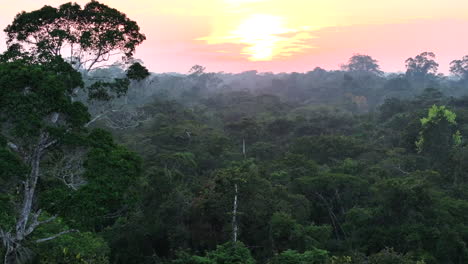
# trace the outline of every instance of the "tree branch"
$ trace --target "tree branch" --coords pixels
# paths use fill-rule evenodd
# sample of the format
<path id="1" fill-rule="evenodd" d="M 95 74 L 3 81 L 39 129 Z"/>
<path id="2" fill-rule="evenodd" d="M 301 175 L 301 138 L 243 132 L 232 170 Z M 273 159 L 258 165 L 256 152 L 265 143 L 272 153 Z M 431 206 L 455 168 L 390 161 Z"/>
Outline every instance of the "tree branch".
<path id="1" fill-rule="evenodd" d="M 26 231 L 24 236 L 28 236 L 30 234 L 40 225 L 45 224 L 51 222 L 57 218 L 57 216 L 53 216 L 43 221 L 38 221 L 38 219 L 42 211 L 43 210 L 38 210 L 33 216 L 32 223 L 31 223 Z"/>
<path id="2" fill-rule="evenodd" d="M 52 240 L 61 236 L 65 234 L 71 233 L 74 232 L 79 232 L 78 230 L 72 229 L 70 230 L 63 231 L 55 235 L 45 238 L 36 240 L 35 242 L 38 243 L 46 242 Z"/>

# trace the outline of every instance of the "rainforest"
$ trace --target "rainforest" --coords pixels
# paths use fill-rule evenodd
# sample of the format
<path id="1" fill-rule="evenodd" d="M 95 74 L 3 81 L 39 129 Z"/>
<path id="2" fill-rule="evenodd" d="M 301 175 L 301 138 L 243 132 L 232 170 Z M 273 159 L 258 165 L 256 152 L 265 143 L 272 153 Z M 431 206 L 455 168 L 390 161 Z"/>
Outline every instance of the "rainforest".
<path id="1" fill-rule="evenodd" d="M 210 71 L 196 63 L 184 72 L 151 72 L 144 59 L 134 58 L 137 47 L 149 38 L 132 18 L 106 4 L 92 1 L 83 5 L 68 3 L 18 13 L 5 29 L 6 47 L 0 55 L 0 253 L 5 264 L 35 263 L 114 264 L 447 264 L 468 264 L 468 65 L 468 55 L 452 59 L 450 65 L 439 65 L 435 52 L 421 51 L 401 62 L 406 70 L 399 72 L 384 72 L 372 55 L 355 53 L 337 69 L 329 70 L 317 67 L 305 72 L 263 72 L 252 70 L 235 73 Z M 446 67 L 449 72 L 440 72 L 438 67 Z"/>

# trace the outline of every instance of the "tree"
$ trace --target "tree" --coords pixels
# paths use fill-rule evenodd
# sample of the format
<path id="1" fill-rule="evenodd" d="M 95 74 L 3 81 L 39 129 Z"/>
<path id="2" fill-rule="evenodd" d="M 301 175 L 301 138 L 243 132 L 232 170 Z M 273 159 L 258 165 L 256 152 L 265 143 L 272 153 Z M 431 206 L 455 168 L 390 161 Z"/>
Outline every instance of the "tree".
<path id="1" fill-rule="evenodd" d="M 433 105 L 428 111 L 428 115 L 420 120 L 421 122 L 421 128 L 418 139 L 416 142 L 416 146 L 419 153 L 423 152 L 430 155 L 436 161 L 446 160 L 448 154 L 452 147 L 460 145 L 462 138 L 460 132 L 456 128 L 457 124 L 456 119 L 456 114 L 448 109 L 444 106 L 439 106 Z"/>
<path id="2" fill-rule="evenodd" d="M 212 263 L 221 264 L 241 264 L 239 263 L 246 264 L 255 264 L 256 262 L 252 257 L 250 252 L 248 248 L 241 242 L 229 242 L 222 245 L 217 246 L 216 250 L 211 251 L 206 256 L 214 262 Z"/>
<path id="3" fill-rule="evenodd" d="M 310 225 L 301 225 L 289 215 L 285 213 L 274 213 L 271 219 L 270 224 L 271 235 L 275 250 L 280 252 L 288 249 L 292 249 L 301 251 L 310 250 L 314 250 L 317 248 L 323 248 L 325 242 L 332 236 L 332 230 L 330 226 L 326 225 L 322 226 Z"/>
<path id="4" fill-rule="evenodd" d="M 66 3 L 57 8 L 49 6 L 30 12 L 22 12 L 17 15 L 14 20 L 6 29 L 8 50 L 3 56 L 3 60 L 9 60 L 27 57 L 32 61 L 42 63 L 61 57 L 87 78 L 86 89 L 74 89 L 73 95 L 83 94 L 79 99 L 84 102 L 91 99 L 87 104 L 93 104 L 99 111 L 90 111 L 94 116 L 87 126 L 102 118 L 106 117 L 115 128 L 127 128 L 139 125 L 147 117 L 139 110 L 123 111 L 116 109 L 110 101 L 125 96 L 133 80 L 138 82 L 149 76 L 148 70 L 138 62 L 132 64 L 128 69 L 125 76 L 105 80 L 91 78 L 89 72 L 110 65 L 114 66 L 123 63 L 130 64 L 136 47 L 146 39 L 136 22 L 128 18 L 124 13 L 93 0 L 81 8 L 77 3 Z M 118 118 L 108 118 L 112 112 Z M 111 122 L 118 119 L 118 122 Z"/>
<path id="5" fill-rule="evenodd" d="M 138 62 L 133 63 L 128 69 L 126 73 L 128 78 L 136 81 L 140 81 L 143 80 L 149 76 L 150 74 L 147 68 Z"/>
<path id="6" fill-rule="evenodd" d="M 455 75 L 464 80 L 467 80 L 468 78 L 468 55 L 459 60 L 455 60 L 450 63 L 450 72 Z"/>
<path id="7" fill-rule="evenodd" d="M 328 252 L 324 250 L 316 249 L 312 249 L 304 252 L 305 253 L 300 253 L 294 250 L 287 250 L 276 256 L 268 263 L 275 264 L 323 264 L 327 263 L 328 256 Z"/>
<path id="8" fill-rule="evenodd" d="M 22 62 L 13 62 L 9 63 L 0 63 L 0 114 L 2 134 L 6 139 L 8 148 L 28 167 L 28 171 L 23 175 L 18 175 L 23 181 L 22 200 L 17 212 L 17 220 L 12 231 L 6 231 L 3 226 L 0 233 L 7 250 L 4 263 L 15 263 L 22 244 L 38 226 L 53 221 L 56 217 L 40 220 L 42 210 L 34 208 L 38 181 L 43 172 L 41 171 L 43 158 L 54 148 L 65 147 L 67 139 L 82 132 L 82 128 L 89 118 L 86 108 L 83 104 L 71 101 L 70 92 L 74 87 L 83 85 L 80 78 L 67 78 L 72 70 L 68 64 L 61 64 L 65 71 L 57 72 L 45 65 L 29 65 Z M 35 242 L 46 241 L 55 237 L 54 235 L 48 238 L 39 239 Z M 71 230 L 60 232 L 58 235 L 71 231 Z"/>
<path id="9" fill-rule="evenodd" d="M 36 258 L 39 263 L 58 263 L 81 264 L 87 263 L 100 264 L 109 264 L 109 253 L 110 249 L 105 240 L 96 233 L 88 232 L 76 232 L 72 233 L 66 234 L 48 242 L 35 245 L 34 250 L 41 253 Z M 42 226 L 34 233 L 34 237 L 47 237 L 61 230 L 68 229 L 64 222 L 60 217 L 53 223 Z"/>
<path id="10" fill-rule="evenodd" d="M 54 170 L 49 172 L 51 177 L 43 180 L 43 185 L 47 187 L 42 190 L 40 203 L 48 212 L 65 216 L 72 228 L 76 228 L 82 231 L 100 231 L 114 224 L 119 217 L 125 214 L 134 203 L 136 195 L 129 190 L 134 186 L 137 179 L 141 172 L 141 163 L 139 157 L 125 148 L 114 143 L 109 132 L 97 129 L 88 134 L 86 141 L 86 153 L 81 164 L 83 182 L 76 187 L 72 185 L 72 179 L 58 178 Z M 69 174 L 79 172 L 80 168 L 72 168 Z M 67 156 L 61 152 L 60 156 Z M 71 166 L 66 164 L 65 168 Z"/>
<path id="11" fill-rule="evenodd" d="M 410 256 L 406 256 L 397 252 L 396 252 L 391 248 L 387 248 L 369 257 L 368 262 L 370 264 L 411 264 L 415 263 L 416 264 L 420 263 L 422 264 L 425 262 L 416 262 L 411 260 Z"/>
<path id="12" fill-rule="evenodd" d="M 23 50 L 31 52 L 36 57 L 63 56 L 75 69 L 89 71 L 120 54 L 124 60 L 131 58 L 137 45 L 141 44 L 146 39 L 144 35 L 139 32 L 139 27 L 135 21 L 129 19 L 124 13 L 95 1 L 91 1 L 82 8 L 76 3 L 66 3 L 57 8 L 49 6 L 30 12 L 22 12 L 17 15 L 14 20 L 5 30 L 7 34 L 7 43 L 9 47 L 20 46 Z"/>
<path id="13" fill-rule="evenodd" d="M 99 120 L 105 119 L 107 127 L 114 129 L 125 129 L 134 128 L 138 126 L 142 123 L 148 120 L 151 116 L 143 107 L 137 108 L 128 107 L 128 99 L 136 101 L 142 97 L 140 91 L 137 91 L 139 85 L 150 76 L 148 69 L 138 62 L 134 62 L 126 71 L 124 76 L 120 76 L 112 81 L 98 79 L 97 81 L 91 80 L 92 84 L 87 89 L 87 97 L 90 108 L 90 112 L 94 117 L 84 126 L 88 127 Z M 117 99 L 124 96 L 124 102 L 119 102 Z"/>
<path id="14" fill-rule="evenodd" d="M 14 155 L 25 169 L 16 168 L 16 182 L 18 187 L 19 203 L 15 208 L 16 220 L 10 226 L 2 225 L 0 229 L 0 237 L 6 249 L 4 263 L 15 263 L 20 260 L 24 251 L 26 242 L 41 243 L 49 241 L 76 230 L 68 229 L 40 238 L 32 238 L 33 233 L 40 227 L 55 220 L 56 216 L 44 218 L 43 212 L 38 206 L 39 185 L 47 170 L 46 161 L 52 159 L 56 153 L 73 153 L 78 146 L 87 146 L 84 138 L 87 133 L 86 126 L 90 116 L 84 104 L 73 100 L 73 96 L 76 90 L 85 87 L 81 75 L 76 69 L 89 71 L 102 62 L 109 60 L 115 51 L 122 52 L 126 60 L 131 57 L 137 45 L 145 39 L 135 22 L 130 20 L 123 13 L 92 0 L 83 10 L 76 4 L 66 4 L 57 9 L 47 6 L 30 13 L 25 12 L 18 14 L 12 24 L 5 29 L 8 35 L 8 51 L 0 57 L 0 130 L 6 144 L 10 156 Z M 111 83 L 97 82 L 90 86 L 89 97 L 102 97 L 105 86 L 119 95 L 125 93 L 130 79 L 124 78 Z M 146 74 L 136 65 L 129 71 L 137 78 L 143 78 Z M 61 175 L 61 179 L 66 183 L 75 176 Z M 60 56 L 69 50 L 67 62 Z M 75 185 L 70 183 L 75 189 L 82 184 Z M 60 170 L 66 174 L 67 170 Z"/>
<path id="15" fill-rule="evenodd" d="M 384 73 L 380 70 L 380 66 L 377 64 L 377 60 L 373 59 L 370 55 L 355 54 L 349 59 L 348 64 L 343 65 L 341 68 L 346 71 L 362 73 L 371 73 L 379 75 L 383 74 Z"/>
<path id="16" fill-rule="evenodd" d="M 407 70 L 406 74 L 411 77 L 418 78 L 423 78 L 430 74 L 436 74 L 438 69 L 439 64 L 434 60 L 436 55 L 432 52 L 424 52 L 413 58 L 409 58 L 405 61 Z"/>
<path id="17" fill-rule="evenodd" d="M 397 91 L 400 93 L 409 90 L 411 86 L 409 81 L 405 77 L 403 74 L 400 74 L 393 78 L 388 80 L 385 84 L 384 87 L 385 90 L 392 91 Z"/>
<path id="18" fill-rule="evenodd" d="M 179 252 L 177 260 L 172 261 L 173 264 L 255 264 L 256 262 L 252 257 L 250 252 L 248 248 L 241 242 L 229 242 L 224 244 L 216 246 L 216 249 L 208 252 L 205 257 L 196 256 L 192 256 L 184 252 Z"/>
<path id="19" fill-rule="evenodd" d="M 199 65 L 193 65 L 189 71 L 186 79 L 188 86 L 189 90 L 184 91 L 183 96 L 188 97 L 190 101 L 187 102 L 192 103 L 193 99 L 198 97 L 202 94 L 210 90 L 215 89 L 222 85 L 222 80 L 214 73 L 206 72 L 206 67 Z"/>

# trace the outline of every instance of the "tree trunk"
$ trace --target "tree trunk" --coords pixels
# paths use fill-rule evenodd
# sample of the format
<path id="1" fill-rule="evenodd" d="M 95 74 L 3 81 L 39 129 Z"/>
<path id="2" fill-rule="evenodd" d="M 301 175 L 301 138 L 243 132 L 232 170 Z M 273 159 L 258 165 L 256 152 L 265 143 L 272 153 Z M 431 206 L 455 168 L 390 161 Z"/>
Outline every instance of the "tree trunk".
<path id="1" fill-rule="evenodd" d="M 29 218 L 32 212 L 32 205 L 34 200 L 35 192 L 39 176 L 40 176 L 40 162 L 44 146 L 47 142 L 47 137 L 45 133 L 41 134 L 38 146 L 35 148 L 31 156 L 30 165 L 31 169 L 30 173 L 25 181 L 24 186 L 24 193 L 22 209 L 20 215 L 19 221 L 17 222 L 16 229 L 16 239 L 18 242 L 23 240 L 27 234 L 26 234 Z"/>
<path id="2" fill-rule="evenodd" d="M 245 139 L 243 139 L 243 150 L 242 148 L 244 159 L 246 158 L 246 148 Z"/>
<path id="3" fill-rule="evenodd" d="M 41 222 L 38 220 L 41 211 L 33 212 L 33 205 L 37 183 L 40 176 L 40 162 L 45 150 L 57 142 L 54 140 L 50 140 L 49 136 L 47 132 L 41 132 L 38 142 L 29 155 L 24 155 L 23 158 L 24 162 L 29 165 L 31 169 L 24 182 L 24 190 L 21 208 L 19 208 L 18 217 L 15 227 L 15 233 L 5 236 L 2 230 L 3 235 L 2 240 L 7 241 L 6 252 L 4 258 L 4 264 L 17 264 L 19 255 L 18 249 L 22 246 L 23 241 L 35 230 L 37 226 L 48 221 Z"/>
<path id="4" fill-rule="evenodd" d="M 5 253 L 4 260 L 4 264 L 17 264 L 16 257 L 16 249 L 7 249 L 7 252 Z"/>
<path id="5" fill-rule="evenodd" d="M 238 203 L 237 205 L 238 195 L 238 187 L 236 183 L 235 185 L 235 192 L 233 208 L 233 217 L 232 221 L 233 231 L 233 242 L 237 242 L 238 231 L 237 216 L 237 209 Z"/>

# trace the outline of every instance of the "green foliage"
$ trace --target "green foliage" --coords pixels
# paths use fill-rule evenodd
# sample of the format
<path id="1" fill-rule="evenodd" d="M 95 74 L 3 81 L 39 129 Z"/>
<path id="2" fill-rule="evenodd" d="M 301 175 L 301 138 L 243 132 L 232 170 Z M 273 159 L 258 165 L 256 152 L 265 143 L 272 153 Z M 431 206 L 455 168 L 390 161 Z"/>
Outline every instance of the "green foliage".
<path id="1" fill-rule="evenodd" d="M 255 264 L 256 262 L 252 257 L 248 248 L 241 242 L 229 242 L 224 244 L 217 246 L 215 250 L 207 252 L 205 257 L 196 256 L 192 256 L 184 252 L 179 253 L 176 260 L 172 261 L 172 263 L 177 264 L 242 264 Z"/>
<path id="2" fill-rule="evenodd" d="M 49 6 L 30 12 L 22 12 L 17 15 L 14 20 L 5 30 L 8 37 L 7 42 L 10 46 L 14 44 L 20 44 L 22 48 L 31 50 L 32 53 L 39 57 L 58 56 L 69 56 L 71 63 L 78 69 L 83 68 L 89 70 L 99 61 L 108 60 L 109 55 L 116 50 L 121 51 L 128 58 L 132 57 L 136 46 L 145 40 L 145 36 L 139 32 L 139 28 L 136 22 L 129 19 L 125 14 L 96 1 L 91 1 L 82 8 L 76 3 L 66 3 L 57 8 Z M 72 47 L 71 54 L 62 54 L 65 46 Z"/>
<path id="3" fill-rule="evenodd" d="M 43 120 L 54 112 L 62 113 L 71 126 L 75 128 L 83 125 L 89 118 L 86 108 L 81 104 L 76 102 L 72 102 L 69 93 L 78 83 L 62 76 L 60 72 L 58 73 L 52 70 L 46 65 L 30 65 L 20 62 L 12 62 L 10 63 L 0 63 L 0 110 L 2 111 L 0 115 L 4 122 L 9 122 L 13 124 L 12 133 L 21 136 L 32 136 L 39 131 L 48 125 Z"/>
<path id="4" fill-rule="evenodd" d="M 323 264 L 327 263 L 328 256 L 328 252 L 324 250 L 316 249 L 312 249 L 314 250 L 309 250 L 302 253 L 293 250 L 289 250 L 285 251 L 278 255 L 274 257 L 270 263 L 273 264 Z"/>
<path id="5" fill-rule="evenodd" d="M 87 88 L 89 93 L 89 99 L 92 100 L 108 101 L 125 95 L 127 92 L 130 81 L 126 78 L 117 78 L 110 82 L 106 81 L 97 81 L 92 84 Z"/>
<path id="6" fill-rule="evenodd" d="M 433 105 L 428 112 L 428 116 L 421 119 L 421 129 L 418 140 L 415 142 L 418 152 L 426 151 L 427 152 L 431 152 L 435 155 L 439 156 L 447 153 L 447 147 L 454 146 L 460 146 L 462 139 L 462 137 L 459 131 L 454 131 L 457 124 L 456 119 L 456 114 L 448 109 L 444 106 L 439 106 Z"/>
<path id="7" fill-rule="evenodd" d="M 374 264 L 406 264 L 417 263 L 413 261 L 408 257 L 403 255 L 396 252 L 392 249 L 390 248 L 386 248 L 380 252 L 369 257 L 369 262 L 367 263 Z M 419 262 L 416 264 L 422 264 L 425 262 Z"/>
<path id="8" fill-rule="evenodd" d="M 191 255 L 185 252 L 181 251 L 182 252 L 178 252 L 176 256 L 176 259 L 171 262 L 173 264 L 214 264 L 214 262 L 208 258 L 194 255 Z"/>
<path id="9" fill-rule="evenodd" d="M 85 93 L 79 91 L 84 85 L 79 69 L 84 72 L 98 65 L 113 51 L 122 51 L 127 61 L 144 38 L 136 24 L 122 13 L 93 0 L 83 8 L 71 3 L 18 14 L 8 29 L 8 49 L 0 58 L 0 229 L 13 231 L 23 191 L 22 182 L 30 170 L 23 152 L 32 149 L 43 131 L 57 140 L 57 144 L 43 155 L 34 207 L 45 209 L 40 221 L 53 214 L 61 216 L 54 221 L 35 230 L 22 248 L 36 253 L 34 261 L 41 263 L 98 263 L 251 264 L 255 263 L 284 264 L 440 263 L 455 264 L 468 262 L 468 172 L 468 151 L 462 139 L 468 131 L 467 99 L 445 98 L 450 89 L 463 93 L 462 82 L 436 77 L 437 64 L 432 53 L 424 53 L 407 60 L 407 75 L 382 76 L 376 61 L 367 55 L 354 55 L 344 69 L 348 72 L 317 69 L 310 72 L 277 75 L 252 71 L 239 74 L 208 73 L 203 66 L 195 65 L 187 75 L 161 74 L 157 86 L 141 81 L 149 76 L 149 71 L 140 63 L 133 64 L 126 71 L 117 67 L 88 73 Z M 93 108 L 95 103 L 85 99 L 111 100 L 124 96 L 130 84 L 131 89 L 148 88 L 149 94 L 132 102 L 125 101 L 126 107 L 141 110 L 149 120 L 128 130 L 87 129 L 85 125 L 91 117 L 83 101 Z M 68 166 L 70 175 L 82 181 L 76 187 L 56 173 L 61 160 L 76 152 L 83 153 L 81 166 Z M 231 242 L 234 196 L 238 202 L 237 218 L 240 242 Z M 34 239 L 47 237 L 72 228 L 79 230 L 39 244 Z M 453 63 L 453 71 L 464 79 L 463 60 Z M 68 56 L 61 53 L 70 43 L 79 49 Z M 37 45 L 26 44 L 34 37 L 38 39 Z M 95 126 L 105 126 L 106 122 L 97 122 Z M 85 53 L 92 58 L 79 57 Z M 81 62 L 90 59 L 87 66 Z"/>
<path id="10" fill-rule="evenodd" d="M 123 140 L 152 138 L 141 145 L 146 150 L 140 152 L 151 166 L 151 180 L 146 184 L 143 214 L 133 226 L 125 229 L 131 240 L 120 240 L 118 248 L 132 240 L 141 245 L 135 254 L 133 247 L 127 247 L 130 255 L 140 259 L 134 261 L 119 254 L 120 263 L 141 263 L 151 257 L 153 249 L 159 249 L 158 255 L 182 263 L 213 263 L 209 256 L 197 256 L 187 253 L 174 256 L 174 249 L 180 246 L 198 252 L 204 252 L 231 238 L 231 229 L 234 184 L 238 183 L 238 218 L 240 230 L 240 239 L 253 247 L 251 252 L 257 261 L 267 263 L 290 261 L 302 261 L 302 252 L 329 252 L 317 263 L 364 263 L 368 261 L 406 261 L 423 260 L 427 263 L 457 263 L 455 257 L 465 259 L 463 242 L 466 231 L 462 214 L 464 206 L 461 200 L 444 200 L 454 195 L 450 173 L 433 167 L 428 156 L 415 154 L 414 146 L 421 124 L 424 108 L 436 97 L 428 90 L 424 96 L 412 101 L 396 101 L 380 111 L 387 111 L 385 118 L 378 113 L 373 116 L 339 118 L 335 115 L 318 111 L 307 120 L 299 118 L 286 120 L 280 116 L 264 121 L 252 118 L 219 119 L 215 112 L 224 110 L 219 106 L 222 102 L 203 102 L 203 109 L 194 116 L 186 112 L 184 106 L 173 102 L 158 102 L 153 105 L 159 113 L 155 118 L 156 125 L 134 130 L 138 135 L 124 135 Z M 443 117 L 440 122 L 461 124 L 457 108 L 446 113 L 447 107 L 442 111 Z M 462 148 L 446 156 L 453 163 L 452 155 L 458 155 L 458 162 L 463 165 Z M 246 136 L 247 160 L 243 158 L 241 141 Z M 340 126 L 347 118 L 359 124 L 346 128 Z M 461 185 L 465 178 L 460 164 L 457 181 Z M 402 254 L 381 251 L 390 246 Z M 286 124 L 296 127 L 290 132 L 282 126 Z M 213 153 L 214 162 L 202 161 Z M 281 261 L 279 252 L 289 252 Z M 457 191 L 457 195 L 466 196 L 466 191 Z M 249 100 L 239 96 L 235 100 Z M 294 110 L 283 109 L 287 114 Z M 425 125 L 433 124 L 428 120 Z M 145 235 L 148 229 L 151 235 Z"/>
<path id="11" fill-rule="evenodd" d="M 150 74 L 147 68 L 140 64 L 141 63 L 136 62 L 129 67 L 127 71 L 127 79 L 128 77 L 131 81 L 132 80 L 140 81 L 148 77 Z"/>
<path id="12" fill-rule="evenodd" d="M 424 118 L 421 119 L 421 123 L 423 127 L 429 125 L 429 123 L 436 124 L 440 122 L 442 118 L 443 119 L 447 120 L 450 124 L 456 125 L 456 114 L 447 109 L 446 108 L 445 106 L 441 106 L 439 107 L 435 105 L 434 105 L 429 109 L 428 114 L 428 116 Z"/>
<path id="13" fill-rule="evenodd" d="M 230 242 L 216 247 L 216 250 L 211 251 L 207 253 L 207 258 L 211 260 L 213 263 L 220 264 L 255 264 L 256 262 L 252 257 L 248 248 L 241 242 Z"/>
<path id="14" fill-rule="evenodd" d="M 331 236 L 332 231 L 331 227 L 326 225 L 322 226 L 310 225 L 305 226 L 300 224 L 288 214 L 282 213 L 274 213 L 270 223 L 273 242 L 275 250 L 280 251 L 288 249 L 293 249 L 301 251 L 324 247 L 326 242 Z"/>
<path id="15" fill-rule="evenodd" d="M 40 263 L 60 263 L 83 264 L 87 263 L 91 264 L 108 264 L 109 260 L 108 257 L 110 250 L 105 240 L 94 233 L 88 232 L 71 232 L 55 239 L 37 244 L 35 250 L 38 254 L 38 259 Z M 63 219 L 59 218 L 47 225 L 41 227 L 34 233 L 37 238 L 49 237 L 56 234 L 64 230 L 71 230 L 64 222 Z"/>
<path id="16" fill-rule="evenodd" d="M 112 225 L 118 217 L 122 216 L 127 207 L 131 206 L 135 201 L 134 193 L 129 193 L 136 185 L 141 173 L 141 161 L 139 157 L 133 153 L 122 147 L 114 144 L 108 133 L 98 130 L 90 135 L 90 140 L 92 146 L 88 153 L 84 164 L 85 172 L 83 176 L 87 181 L 86 185 L 71 193 L 64 186 L 45 191 L 43 204 L 47 207 L 54 204 L 49 210 L 59 213 L 61 215 L 66 215 L 71 226 L 86 230 L 101 230 L 106 227 Z"/>
<path id="17" fill-rule="evenodd" d="M 354 138 L 345 136 L 325 135 L 324 136 L 304 137 L 296 139 L 292 148 L 294 153 L 301 154 L 320 163 L 327 163 L 337 159 L 353 158 L 365 151 L 366 146 L 361 142 Z"/>

